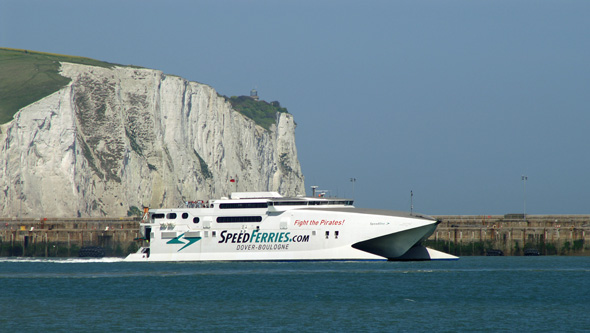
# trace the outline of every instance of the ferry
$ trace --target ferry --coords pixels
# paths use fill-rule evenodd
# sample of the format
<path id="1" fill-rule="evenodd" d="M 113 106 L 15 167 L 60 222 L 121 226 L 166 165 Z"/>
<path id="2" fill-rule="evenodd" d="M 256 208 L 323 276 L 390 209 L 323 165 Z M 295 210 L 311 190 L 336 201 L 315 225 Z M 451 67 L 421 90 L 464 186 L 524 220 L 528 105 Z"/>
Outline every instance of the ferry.
<path id="1" fill-rule="evenodd" d="M 357 208 L 353 206 L 353 200 L 321 197 L 284 197 L 276 192 L 235 192 L 228 197 L 208 202 L 203 201 L 188 203 L 183 208 L 147 209 L 140 224 L 141 239 L 145 245 L 124 259 L 128 261 L 293 261 L 316 260 L 451 260 L 459 258 L 421 245 L 435 230 L 439 222 L 432 217 L 420 214 L 382 210 Z"/>

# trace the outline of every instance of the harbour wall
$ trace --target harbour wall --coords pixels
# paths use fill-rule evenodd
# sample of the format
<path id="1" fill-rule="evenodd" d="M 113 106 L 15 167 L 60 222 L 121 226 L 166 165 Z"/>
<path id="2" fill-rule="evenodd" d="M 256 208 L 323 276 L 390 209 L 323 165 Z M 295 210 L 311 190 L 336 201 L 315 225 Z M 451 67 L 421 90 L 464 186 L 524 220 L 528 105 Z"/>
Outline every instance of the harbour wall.
<path id="1" fill-rule="evenodd" d="M 451 216 L 447 215 L 434 217 L 441 221 L 436 230 L 425 243 L 425 245 L 445 252 L 460 256 L 471 255 L 485 255 L 489 253 L 498 253 L 497 249 L 505 255 L 517 255 L 534 254 L 537 250 L 540 255 L 590 255 L 590 215 L 536 215 L 508 214 L 506 215 L 477 215 L 467 216 L 463 215 Z"/>
<path id="2" fill-rule="evenodd" d="M 103 248 L 106 256 L 115 256 L 122 257 L 137 250 L 140 245 L 136 240 L 139 236 L 139 224 L 140 218 L 135 217 L 117 219 L 109 218 L 70 218 L 16 219 L 0 219 L 0 257 L 22 256 L 31 257 L 77 257 L 81 248 L 86 247 L 99 247 Z"/>
<path id="3" fill-rule="evenodd" d="M 510 214 L 506 215 L 443 215 L 434 217 L 441 221 L 436 230 L 424 244 L 429 247 L 459 256 L 476 255 L 485 255 L 491 250 L 499 250 L 505 255 L 524 255 L 526 250 L 536 250 L 542 255 L 590 255 L 590 215 L 533 215 Z M 80 248 L 94 246 L 103 247 L 107 256 L 123 256 L 136 251 L 142 244 L 138 241 L 140 217 L 126 217 L 124 218 L 48 218 L 36 219 L 0 218 L 0 257 L 20 256 L 33 257 L 64 257 L 77 256 Z"/>

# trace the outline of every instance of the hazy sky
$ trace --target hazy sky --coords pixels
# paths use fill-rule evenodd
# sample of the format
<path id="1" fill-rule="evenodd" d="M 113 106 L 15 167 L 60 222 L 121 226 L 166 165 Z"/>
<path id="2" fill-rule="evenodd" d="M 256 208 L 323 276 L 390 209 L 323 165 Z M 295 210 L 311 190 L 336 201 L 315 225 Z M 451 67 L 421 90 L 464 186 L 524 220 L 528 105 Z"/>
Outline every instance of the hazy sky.
<path id="1" fill-rule="evenodd" d="M 296 135 L 298 154 L 309 193 L 311 184 L 341 197 L 353 197 L 353 183 L 356 206 L 402 210 L 410 210 L 410 194 L 413 190 L 414 211 L 430 214 L 499 214 L 524 212 L 531 214 L 590 214 L 590 1 L 461 0 L 457 1 L 243 1 L 148 1 L 144 0 L 58 1 L 0 0 L 0 46 L 89 57 L 110 62 L 143 66 L 211 85 L 222 95 L 247 95 L 255 86 L 263 100 L 277 100 L 293 114 L 298 125 Z M 522 174 L 528 177 L 525 190 Z"/>

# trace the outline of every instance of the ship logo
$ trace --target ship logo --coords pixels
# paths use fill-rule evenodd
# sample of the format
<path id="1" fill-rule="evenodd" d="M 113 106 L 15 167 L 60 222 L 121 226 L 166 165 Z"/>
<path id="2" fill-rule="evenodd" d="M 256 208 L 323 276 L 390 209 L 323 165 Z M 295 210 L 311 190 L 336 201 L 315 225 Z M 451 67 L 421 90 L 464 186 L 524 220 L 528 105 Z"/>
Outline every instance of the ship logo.
<path id="1" fill-rule="evenodd" d="M 183 233 L 167 242 L 166 244 L 184 244 L 184 246 L 180 248 L 177 252 L 179 252 L 185 248 L 200 240 L 202 238 L 200 237 L 182 237 L 186 234 Z M 187 242 L 182 241 L 181 238 L 187 241 Z"/>

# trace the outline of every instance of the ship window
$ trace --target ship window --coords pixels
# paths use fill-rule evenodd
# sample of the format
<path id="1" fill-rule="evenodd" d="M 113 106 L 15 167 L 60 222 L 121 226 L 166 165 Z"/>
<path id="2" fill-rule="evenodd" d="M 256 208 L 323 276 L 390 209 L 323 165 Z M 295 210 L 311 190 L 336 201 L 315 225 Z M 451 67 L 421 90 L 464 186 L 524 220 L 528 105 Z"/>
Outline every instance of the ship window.
<path id="1" fill-rule="evenodd" d="M 329 237 L 329 231 L 326 231 L 325 234 L 327 240 Z"/>
<path id="2" fill-rule="evenodd" d="M 193 219 L 193 223 L 199 223 L 200 221 L 199 217 L 194 217 Z"/>
<path id="3" fill-rule="evenodd" d="M 263 217 L 259 216 L 220 216 L 222 217 L 217 217 L 217 222 L 220 223 L 233 223 L 252 222 L 261 222 Z"/>
<path id="4" fill-rule="evenodd" d="M 268 206 L 267 202 L 256 202 L 254 203 L 224 203 L 219 205 L 220 210 L 221 209 L 235 209 L 254 208 L 267 208 Z"/>
<path id="5" fill-rule="evenodd" d="M 216 231 L 212 231 L 212 237 L 216 237 Z"/>
<path id="6" fill-rule="evenodd" d="M 277 201 L 273 203 L 273 205 L 278 206 L 288 206 L 303 205 L 307 205 L 307 202 L 305 201 Z"/>
<path id="7" fill-rule="evenodd" d="M 335 238 L 337 239 L 339 235 L 339 231 L 335 231 Z"/>
<path id="8" fill-rule="evenodd" d="M 184 212 L 186 213 L 182 213 L 182 217 L 183 219 L 187 219 L 188 217 L 188 213 Z"/>
<path id="9" fill-rule="evenodd" d="M 175 213 L 168 213 L 166 217 L 168 218 L 166 219 L 175 219 L 177 218 L 177 214 Z"/>
<path id="10" fill-rule="evenodd" d="M 312 232 L 312 236 L 315 236 L 316 235 L 316 231 L 314 229 Z"/>
<path id="11" fill-rule="evenodd" d="M 165 217 L 165 214 L 161 213 L 156 213 L 158 214 L 152 214 L 152 219 L 161 219 Z"/>

